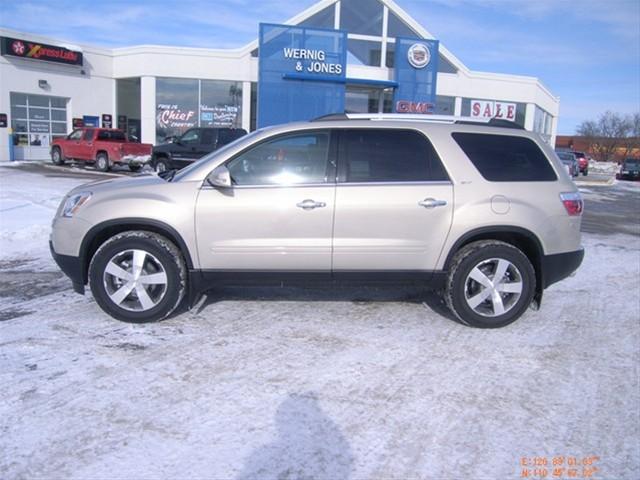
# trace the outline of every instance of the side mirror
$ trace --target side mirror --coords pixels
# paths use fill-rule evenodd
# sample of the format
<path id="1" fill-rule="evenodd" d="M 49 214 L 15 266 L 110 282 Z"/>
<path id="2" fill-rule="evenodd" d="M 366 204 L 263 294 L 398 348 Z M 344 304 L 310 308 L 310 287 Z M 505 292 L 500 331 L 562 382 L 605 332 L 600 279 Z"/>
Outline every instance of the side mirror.
<path id="1" fill-rule="evenodd" d="M 232 188 L 231 176 L 229 171 L 225 165 L 220 165 L 213 170 L 206 178 L 207 182 L 212 186 L 216 188 Z"/>

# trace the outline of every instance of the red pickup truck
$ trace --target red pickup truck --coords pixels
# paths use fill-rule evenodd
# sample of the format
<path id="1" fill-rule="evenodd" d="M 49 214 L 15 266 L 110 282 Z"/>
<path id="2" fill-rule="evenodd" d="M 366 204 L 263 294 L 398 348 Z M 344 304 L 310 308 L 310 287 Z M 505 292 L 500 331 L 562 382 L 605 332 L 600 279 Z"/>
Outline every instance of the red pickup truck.
<path id="1" fill-rule="evenodd" d="M 145 163 L 150 162 L 153 145 L 130 142 L 123 130 L 85 127 L 75 130 L 65 138 L 59 138 L 54 140 L 51 145 L 51 158 L 53 163 L 57 165 L 63 164 L 65 160 L 76 160 L 94 162 L 97 169 L 103 171 L 107 171 L 115 164 L 123 164 L 128 165 L 131 171 L 138 171 Z"/>

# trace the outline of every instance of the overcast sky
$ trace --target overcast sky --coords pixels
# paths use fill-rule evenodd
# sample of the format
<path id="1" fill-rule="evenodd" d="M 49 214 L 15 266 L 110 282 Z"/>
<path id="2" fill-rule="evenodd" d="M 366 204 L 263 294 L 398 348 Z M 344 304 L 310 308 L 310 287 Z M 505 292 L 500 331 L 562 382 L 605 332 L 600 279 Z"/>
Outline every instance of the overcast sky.
<path id="1" fill-rule="evenodd" d="M 572 134 L 581 121 L 594 118 L 606 109 L 626 113 L 640 111 L 640 0 L 395 0 L 401 6 L 472 70 L 537 76 L 561 100 L 559 134 Z M 145 44 L 229 48 L 241 46 L 257 38 L 258 22 L 283 22 L 313 4 L 313 0 L 265 0 L 129 1 L 122 0 L 98 2 L 85 0 L 12 1 L 0 0 L 0 26 L 50 36 L 72 42 L 112 47 Z"/>

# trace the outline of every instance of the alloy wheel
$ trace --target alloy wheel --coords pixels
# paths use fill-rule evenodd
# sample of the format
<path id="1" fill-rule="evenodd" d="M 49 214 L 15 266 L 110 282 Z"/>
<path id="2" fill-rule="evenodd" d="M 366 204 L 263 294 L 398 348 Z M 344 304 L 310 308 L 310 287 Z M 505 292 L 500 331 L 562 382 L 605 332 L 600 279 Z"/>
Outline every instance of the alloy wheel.
<path id="1" fill-rule="evenodd" d="M 507 260 L 500 258 L 491 258 L 478 263 L 470 272 L 465 281 L 465 299 L 469 307 L 476 313 L 485 317 L 497 317 L 509 312 L 517 303 L 523 291 L 523 283 L 522 274 L 514 264 Z"/>
<path id="2" fill-rule="evenodd" d="M 147 311 L 158 305 L 164 297 L 167 291 L 167 276 L 165 268 L 155 256 L 144 250 L 136 249 L 130 249 L 119 252 L 111 258 L 104 269 L 103 278 L 105 290 L 110 300 L 119 307 L 129 311 Z"/>

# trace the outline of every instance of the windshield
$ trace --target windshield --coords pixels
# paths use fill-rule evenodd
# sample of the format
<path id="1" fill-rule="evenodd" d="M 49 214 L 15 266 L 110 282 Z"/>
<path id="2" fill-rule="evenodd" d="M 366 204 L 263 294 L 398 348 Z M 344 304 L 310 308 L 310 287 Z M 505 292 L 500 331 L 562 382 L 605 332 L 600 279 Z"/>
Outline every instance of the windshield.
<path id="1" fill-rule="evenodd" d="M 220 155 L 224 155 L 229 150 L 233 148 L 240 143 L 245 141 L 250 142 L 257 134 L 262 133 L 265 129 L 260 129 L 241 137 L 201 158 L 190 165 L 178 171 L 175 175 L 171 176 L 169 181 L 174 180 L 180 180 L 194 170 L 195 170 L 205 163 L 210 161 Z"/>
<path id="2" fill-rule="evenodd" d="M 640 169 L 640 160 L 625 160 L 624 163 L 624 168 L 631 169 Z"/>
<path id="3" fill-rule="evenodd" d="M 575 159 L 574 155 L 572 153 L 564 152 L 556 152 L 558 157 L 564 162 L 565 161 L 574 161 Z"/>

